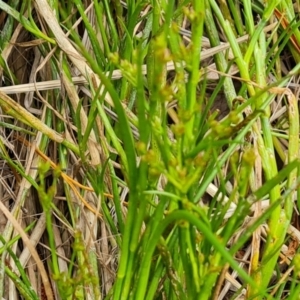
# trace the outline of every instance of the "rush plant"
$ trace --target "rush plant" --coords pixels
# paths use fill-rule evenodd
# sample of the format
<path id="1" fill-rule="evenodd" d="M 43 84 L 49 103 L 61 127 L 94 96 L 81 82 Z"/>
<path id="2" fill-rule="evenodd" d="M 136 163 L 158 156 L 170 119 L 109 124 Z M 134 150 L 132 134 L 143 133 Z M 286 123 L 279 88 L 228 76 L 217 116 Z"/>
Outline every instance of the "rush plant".
<path id="1" fill-rule="evenodd" d="M 0 65 L 2 84 L 0 91 L 0 122 L 1 214 L 0 261 L 0 295 L 6 299 L 88 299 L 138 300 L 167 299 L 297 299 L 299 292 L 299 226 L 297 220 L 300 207 L 299 122 L 298 106 L 300 58 L 299 1 L 285 0 L 268 1 L 232 0 L 87 1 L 1 0 Z"/>

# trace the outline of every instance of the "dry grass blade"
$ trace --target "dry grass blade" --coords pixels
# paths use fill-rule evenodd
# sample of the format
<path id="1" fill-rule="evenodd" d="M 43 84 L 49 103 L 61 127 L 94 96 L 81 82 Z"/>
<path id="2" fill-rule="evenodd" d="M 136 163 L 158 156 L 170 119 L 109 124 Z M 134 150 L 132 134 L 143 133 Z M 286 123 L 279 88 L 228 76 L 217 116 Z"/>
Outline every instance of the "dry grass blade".
<path id="1" fill-rule="evenodd" d="M 43 213 L 38 220 L 34 229 L 30 236 L 30 242 L 33 247 L 36 247 L 41 238 L 46 226 L 46 218 L 44 213 Z M 27 263 L 31 256 L 31 252 L 30 252 L 29 248 L 24 248 L 19 258 L 20 264 L 25 267 L 27 264 Z M 18 270 L 16 270 L 15 271 L 18 275 Z"/>
<path id="2" fill-rule="evenodd" d="M 87 142 L 88 149 L 91 157 L 91 162 L 90 160 L 91 165 L 99 165 L 101 162 L 100 155 L 100 151 L 102 151 L 97 148 L 97 143 L 95 133 L 93 129 L 90 134 L 90 136 Z M 75 88 L 74 83 L 70 82 L 66 75 L 63 72 L 62 77 L 63 84 L 69 97 L 71 103 L 74 110 L 75 112 L 77 109 L 79 101 L 80 103 L 79 97 Z M 82 107 L 81 106 L 80 113 L 80 118 L 82 125 L 81 124 L 83 134 L 86 130 L 88 120 L 87 116 Z"/>
<path id="3" fill-rule="evenodd" d="M 55 131 L 46 125 L 37 118 L 31 114 L 24 108 L 0 90 L 0 105 L 5 113 L 6 113 L 16 118 L 46 135 L 52 140 L 61 143 L 64 141 L 64 138 L 59 134 Z"/>
<path id="4" fill-rule="evenodd" d="M 76 188 L 77 187 L 78 187 L 87 191 L 94 192 L 94 189 L 90 187 L 82 185 L 77 181 L 70 177 L 65 173 L 61 171 L 60 174 L 62 177 L 69 185 L 77 196 L 81 201 L 88 209 L 99 217 L 101 218 L 102 217 L 100 213 L 91 206 L 80 194 Z M 40 156 L 46 161 L 50 163 L 51 168 L 58 170 L 59 168 L 54 162 L 41 151 L 36 147 L 35 146 L 35 150 L 39 156 Z M 22 138 L 18 137 L 16 138 L 20 139 L 26 146 L 32 146 L 32 144 L 28 141 Z M 109 194 L 105 193 L 104 192 L 104 196 L 112 198 L 113 196 Z"/>
<path id="5" fill-rule="evenodd" d="M 274 12 L 277 18 L 280 22 L 283 28 L 285 29 L 289 28 L 290 24 L 289 23 L 282 13 L 277 9 L 275 9 Z M 294 34 L 290 37 L 290 40 L 295 48 L 298 52 L 300 55 L 300 46 L 298 41 Z"/>
<path id="6" fill-rule="evenodd" d="M 50 81 L 38 82 L 4 87 L 0 87 L 0 90 L 8 95 L 10 94 L 14 94 L 30 92 L 39 91 L 50 90 L 63 87 L 61 80 L 52 80 Z M 223 43 L 222 45 L 211 48 L 201 51 L 200 57 L 201 61 L 211 57 L 218 53 L 226 50 L 230 48 L 230 43 Z M 81 77 L 72 77 L 72 84 L 79 85 L 86 84 L 90 81 L 85 76 L 86 72 L 84 72 Z M 117 80 L 123 77 L 121 70 L 114 70 L 111 75 L 112 80 Z M 206 76 L 207 79 L 216 79 L 216 76 L 214 75 L 215 71 L 214 69 L 208 69 Z M 268 32 L 272 30 L 278 25 L 276 21 L 265 28 L 265 32 Z M 175 69 L 175 66 L 173 62 L 168 62 L 166 67 L 169 72 Z M 248 34 L 237 39 L 237 42 L 240 43 L 247 41 L 249 37 Z M 147 66 L 142 64 L 142 74 L 147 74 Z M 236 67 L 231 69 L 231 75 L 235 74 L 237 71 Z M 113 106 L 110 99 L 108 103 Z M 111 74 L 107 72 L 107 77 Z M 96 76 L 93 72 L 93 76 Z M 80 56 L 76 51 L 77 55 Z M 68 40 L 65 36 L 64 38 Z M 63 33 L 59 33 L 63 35 Z M 67 51 L 67 49 L 64 50 Z M 217 73 L 220 74 L 220 72 Z"/>
<path id="7" fill-rule="evenodd" d="M 64 33 L 61 28 L 47 1 L 45 0 L 38 0 L 35 2 L 39 15 L 43 17 L 54 35 L 58 45 L 68 56 L 72 62 L 78 69 L 84 77 L 88 80 L 91 78 L 95 78 L 98 87 L 101 84 L 99 79 L 86 62 L 84 58 L 78 53 Z M 109 94 L 106 94 L 105 99 L 112 107 L 113 105 L 112 99 Z"/>
<path id="8" fill-rule="evenodd" d="M 49 278 L 45 269 L 43 263 L 40 259 L 38 254 L 27 235 L 24 231 L 19 223 L 15 218 L 4 205 L 0 200 L 0 209 L 4 214 L 8 220 L 12 223 L 15 229 L 20 235 L 21 236 L 24 243 L 29 250 L 32 256 L 36 263 L 40 273 L 44 286 L 46 295 L 48 300 L 54 300 L 52 290 L 50 283 Z"/>

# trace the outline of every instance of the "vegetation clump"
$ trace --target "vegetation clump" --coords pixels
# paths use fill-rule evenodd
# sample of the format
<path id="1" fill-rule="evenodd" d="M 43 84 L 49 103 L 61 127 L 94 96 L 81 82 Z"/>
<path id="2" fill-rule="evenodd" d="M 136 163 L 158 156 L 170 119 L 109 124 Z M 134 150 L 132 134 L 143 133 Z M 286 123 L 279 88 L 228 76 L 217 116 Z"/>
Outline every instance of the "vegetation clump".
<path id="1" fill-rule="evenodd" d="M 72 0 L 68 1 L 46 0 L 0 0 L 0 72 L 1 76 L 0 99 L 0 220 L 0 296 L 6 299 L 147 299 L 298 299 L 300 291 L 299 278 L 299 214 L 300 204 L 299 113 L 298 109 L 300 56 L 299 0 L 264 1 L 254 0 L 194 0 L 120 1 Z"/>

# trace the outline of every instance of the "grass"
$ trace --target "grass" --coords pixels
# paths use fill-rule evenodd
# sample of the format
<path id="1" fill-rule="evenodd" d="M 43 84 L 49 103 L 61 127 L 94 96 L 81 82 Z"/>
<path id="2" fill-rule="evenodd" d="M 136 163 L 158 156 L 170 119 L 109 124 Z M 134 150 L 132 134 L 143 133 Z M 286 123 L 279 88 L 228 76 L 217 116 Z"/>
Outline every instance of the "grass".
<path id="1" fill-rule="evenodd" d="M 300 266 L 298 248 L 300 237 L 298 220 L 300 207 L 299 120 L 298 108 L 300 56 L 299 1 L 281 0 L 264 2 L 244 0 L 166 1 L 92 1 L 0 0 L 1 46 L 0 66 L 2 83 L 0 90 L 1 127 L 0 146 L 1 177 L 0 294 L 4 299 L 202 299 L 298 299 Z"/>

